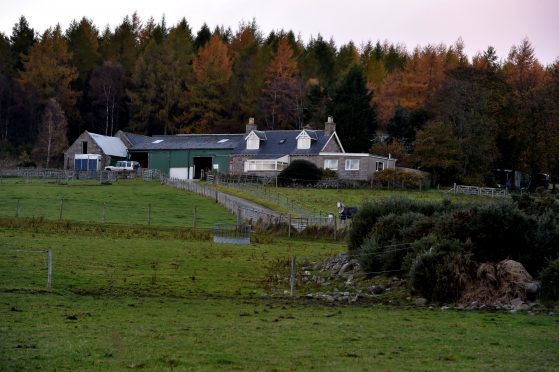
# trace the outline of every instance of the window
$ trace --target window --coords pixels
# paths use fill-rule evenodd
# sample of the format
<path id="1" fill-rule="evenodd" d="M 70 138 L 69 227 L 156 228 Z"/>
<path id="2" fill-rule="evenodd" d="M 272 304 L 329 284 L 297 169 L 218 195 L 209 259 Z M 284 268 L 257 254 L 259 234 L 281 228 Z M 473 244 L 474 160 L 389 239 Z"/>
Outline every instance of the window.
<path id="1" fill-rule="evenodd" d="M 345 170 L 359 170 L 359 160 L 357 159 L 347 159 L 345 162 Z"/>
<path id="2" fill-rule="evenodd" d="M 216 143 L 224 143 L 229 141 L 229 139 L 221 139 Z"/>
<path id="3" fill-rule="evenodd" d="M 86 145 L 88 145 L 87 141 L 82 141 L 82 154 L 86 154 L 89 152 L 87 152 L 88 150 L 88 146 Z"/>
<path id="4" fill-rule="evenodd" d="M 152 141 L 153 144 L 157 144 L 162 142 L 165 140 L 160 139 Z"/>
<path id="5" fill-rule="evenodd" d="M 308 149 L 310 148 L 311 140 L 309 137 L 300 137 L 299 139 L 298 137 L 297 148 L 300 149 Z"/>
<path id="6" fill-rule="evenodd" d="M 376 163 L 376 171 L 380 171 L 384 170 L 384 162 L 378 161 Z"/>
<path id="7" fill-rule="evenodd" d="M 259 144 L 260 140 L 258 137 L 254 136 L 255 137 L 248 138 L 247 141 L 247 149 L 250 150 L 254 150 L 259 149 Z"/>
<path id="8" fill-rule="evenodd" d="M 325 159 L 324 162 L 324 169 L 329 169 L 334 171 L 338 170 L 338 159 Z"/>
<path id="9" fill-rule="evenodd" d="M 245 160 L 244 169 L 245 172 L 252 171 L 281 171 L 287 167 L 287 163 L 281 162 L 274 160 L 250 160 L 246 161 Z"/>

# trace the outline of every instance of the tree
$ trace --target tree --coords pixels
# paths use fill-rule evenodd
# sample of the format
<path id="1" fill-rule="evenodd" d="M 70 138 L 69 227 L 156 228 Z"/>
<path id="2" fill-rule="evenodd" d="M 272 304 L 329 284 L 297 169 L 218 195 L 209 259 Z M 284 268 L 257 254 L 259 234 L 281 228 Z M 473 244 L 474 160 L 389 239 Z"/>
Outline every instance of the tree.
<path id="1" fill-rule="evenodd" d="M 8 74 L 12 72 L 14 64 L 13 59 L 10 43 L 9 39 L 2 33 L 0 31 L 0 74 Z"/>
<path id="2" fill-rule="evenodd" d="M 46 105 L 43 113 L 39 131 L 33 154 L 38 159 L 44 159 L 45 168 L 49 168 L 52 160 L 60 156 L 64 150 L 68 147 L 67 134 L 67 123 L 66 118 L 62 109 L 55 99 L 49 99 Z"/>
<path id="3" fill-rule="evenodd" d="M 338 124 L 336 130 L 346 151 L 351 152 L 367 152 L 371 145 L 371 140 L 373 139 L 377 125 L 375 111 L 370 105 L 372 93 L 367 90 L 366 83 L 361 66 L 355 65 L 348 73 L 334 92 L 330 107 L 330 111 Z"/>
<path id="4" fill-rule="evenodd" d="M 293 129 L 302 126 L 302 118 L 301 85 L 298 76 L 299 71 L 296 62 L 293 57 L 293 51 L 290 46 L 288 38 L 281 38 L 277 51 L 271 63 L 266 71 L 266 76 L 262 91 L 259 104 L 261 113 L 264 117 L 264 121 L 269 129 Z"/>
<path id="5" fill-rule="evenodd" d="M 104 123 L 103 127 L 94 126 L 95 129 L 105 133 L 105 135 L 113 135 L 116 131 L 118 127 L 118 119 L 114 119 L 118 113 L 124 97 L 125 83 L 124 70 L 120 64 L 108 61 L 105 61 L 102 66 L 95 68 L 92 73 L 89 82 L 89 98 L 91 101 L 94 119 L 92 124 L 99 123 Z"/>
<path id="6" fill-rule="evenodd" d="M 302 75 L 305 81 L 312 78 L 318 80 L 319 84 L 327 90 L 335 84 L 337 75 L 336 66 L 336 56 L 337 52 L 335 44 L 333 40 L 325 41 L 319 33 L 318 38 L 310 40 L 302 57 L 301 64 L 301 69 Z"/>
<path id="7" fill-rule="evenodd" d="M 212 37 L 212 35 L 211 31 L 205 22 L 203 24 L 201 28 L 197 33 L 196 37 L 194 41 L 194 46 L 195 50 L 198 50 L 204 46 L 207 42 L 209 42 Z"/>
<path id="8" fill-rule="evenodd" d="M 231 60 L 229 55 L 227 46 L 218 35 L 214 35 L 206 45 L 200 49 L 192 64 L 192 75 L 188 91 L 183 95 L 180 105 L 187 110 L 184 114 L 178 117 L 181 132 L 205 133 L 212 132 L 216 125 L 228 115 L 222 99 L 226 96 L 228 84 L 232 74 Z"/>
<path id="9" fill-rule="evenodd" d="M 42 36 L 41 41 L 31 48 L 29 52 L 29 56 L 25 58 L 24 65 L 24 70 L 21 74 L 20 81 L 27 93 L 29 99 L 38 103 L 39 107 L 43 107 L 51 98 L 54 98 L 68 117 L 77 121 L 79 117 L 79 113 L 76 106 L 76 101 L 80 93 L 72 89 L 72 84 L 78 76 L 78 71 L 71 65 L 71 54 L 68 49 L 66 41 L 62 36 L 60 26 L 58 26 L 53 29 L 46 30 Z M 71 133 L 77 137 L 79 133 L 79 128 L 74 128 L 75 130 Z"/>
<path id="10" fill-rule="evenodd" d="M 454 134 L 451 127 L 439 121 L 431 121 L 421 130 L 417 132 L 415 149 L 413 155 L 419 167 L 432 173 L 432 185 L 437 185 L 439 182 L 448 183 L 453 179 L 453 175 L 459 163 L 459 159 L 458 140 Z"/>
<path id="11" fill-rule="evenodd" d="M 33 29 L 29 27 L 28 23 L 25 17 L 21 16 L 18 22 L 14 25 L 10 39 L 11 47 L 11 53 L 14 58 L 14 70 L 22 70 L 25 57 L 28 55 L 30 48 L 36 43 L 35 33 Z"/>
<path id="12" fill-rule="evenodd" d="M 91 21 L 84 17 L 77 23 L 74 19 L 66 32 L 69 49 L 72 54 L 72 60 L 78 71 L 81 84 L 85 84 L 89 74 L 99 63 L 101 61 L 101 57 L 99 53 L 99 36 L 98 31 Z"/>

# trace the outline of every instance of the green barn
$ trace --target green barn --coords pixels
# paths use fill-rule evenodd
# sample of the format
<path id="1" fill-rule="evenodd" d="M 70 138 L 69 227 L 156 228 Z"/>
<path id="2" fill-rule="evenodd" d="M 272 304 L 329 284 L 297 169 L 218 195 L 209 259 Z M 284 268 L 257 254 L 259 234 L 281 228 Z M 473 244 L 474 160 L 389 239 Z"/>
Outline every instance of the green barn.
<path id="1" fill-rule="evenodd" d="M 230 161 L 234 150 L 244 138 L 244 134 L 188 134 L 184 135 L 164 136 L 153 136 L 129 149 L 131 159 L 138 161 L 145 167 L 158 170 L 170 177 L 182 179 L 198 179 L 203 178 L 204 174 L 209 171 L 224 173 L 228 171 Z"/>

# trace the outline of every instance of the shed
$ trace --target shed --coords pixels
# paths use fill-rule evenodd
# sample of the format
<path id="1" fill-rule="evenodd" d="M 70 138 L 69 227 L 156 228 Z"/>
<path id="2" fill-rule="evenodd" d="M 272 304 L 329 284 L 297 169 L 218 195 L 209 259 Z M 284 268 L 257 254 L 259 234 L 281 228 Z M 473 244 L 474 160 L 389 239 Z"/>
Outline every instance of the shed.
<path id="1" fill-rule="evenodd" d="M 153 136 L 129 149 L 132 159 L 138 159 L 147 158 L 148 168 L 157 169 L 168 176 L 181 179 L 201 179 L 207 171 L 211 171 L 223 173 L 227 172 L 232 153 L 245 136 L 241 134 L 186 134 L 180 135 Z"/>
<path id="2" fill-rule="evenodd" d="M 106 166 L 110 165 L 114 165 L 116 161 L 126 159 L 128 155 L 127 147 L 120 138 L 101 135 L 84 131 L 72 144 L 64 153 L 64 169 L 74 169 L 75 163 L 76 155 L 90 155 L 89 158 L 98 158 L 99 160 L 97 169 L 102 169 Z M 100 158 L 95 156 L 99 154 Z M 78 158 L 84 158 L 83 156 Z"/>

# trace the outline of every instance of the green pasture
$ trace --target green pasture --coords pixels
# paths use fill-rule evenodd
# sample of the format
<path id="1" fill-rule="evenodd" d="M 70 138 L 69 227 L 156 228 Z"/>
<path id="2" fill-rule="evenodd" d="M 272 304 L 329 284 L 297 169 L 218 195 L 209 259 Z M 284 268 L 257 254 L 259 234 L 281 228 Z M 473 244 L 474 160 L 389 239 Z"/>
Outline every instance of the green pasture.
<path id="1" fill-rule="evenodd" d="M 183 227 L 211 227 L 215 223 L 235 223 L 234 216 L 214 201 L 204 197 L 162 185 L 154 181 L 145 182 L 139 179 L 131 180 L 119 180 L 110 185 L 104 185 L 94 181 L 81 181 L 71 180 L 65 185 L 50 180 L 30 179 L 30 183 L 25 179 L 15 179 L 5 178 L 0 181 L 0 216 L 14 217 L 17 213 L 19 217 L 41 217 L 51 220 L 59 220 L 62 205 L 62 219 L 76 221 L 102 223 L 104 214 L 106 223 L 113 224 L 143 225 Z"/>
<path id="2" fill-rule="evenodd" d="M 274 268 L 294 255 L 301 261 L 333 255 L 346 250 L 343 243 L 281 239 L 259 236 L 256 243 L 248 246 L 214 244 L 203 236 L 178 235 L 172 230 L 146 230 L 136 236 L 119 227 L 30 220 L 23 224 L 2 219 L 0 226 L 0 365 L 2 370 L 53 369 L 78 370 L 92 369 L 205 370 L 225 369 L 272 370 L 370 370 L 382 369 L 461 370 L 484 369 L 524 370 L 554 370 L 559 363 L 559 318 L 545 315 L 513 314 L 502 312 L 473 312 L 407 307 L 394 307 L 376 304 L 335 305 L 301 297 L 293 299 L 282 293 L 271 296 L 266 283 Z M 53 250 L 53 289 L 46 291 L 46 249 Z"/>

